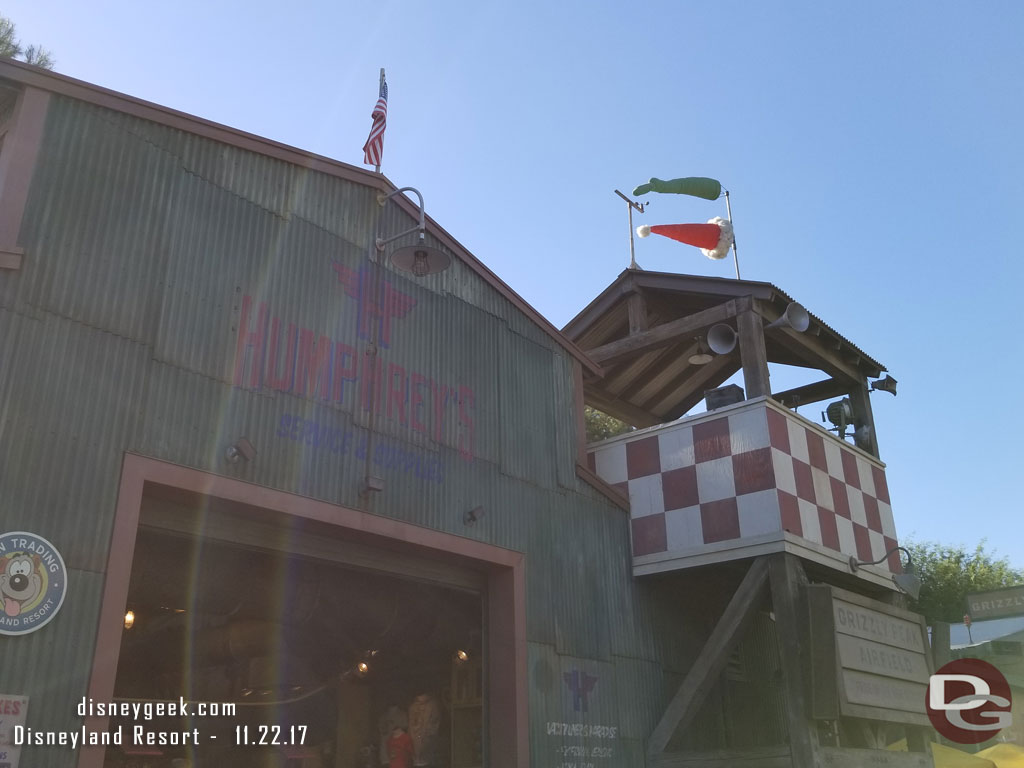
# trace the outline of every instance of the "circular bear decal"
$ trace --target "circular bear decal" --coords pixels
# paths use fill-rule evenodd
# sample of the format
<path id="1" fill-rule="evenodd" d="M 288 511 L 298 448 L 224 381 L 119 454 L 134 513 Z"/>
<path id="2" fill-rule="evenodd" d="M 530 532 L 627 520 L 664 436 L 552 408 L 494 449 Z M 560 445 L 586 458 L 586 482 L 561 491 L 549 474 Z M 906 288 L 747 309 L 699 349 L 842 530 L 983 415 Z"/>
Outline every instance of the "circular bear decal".
<path id="1" fill-rule="evenodd" d="M 0 635 L 18 635 L 35 631 L 49 622 L 61 608 L 67 590 L 65 565 L 61 556 L 51 543 L 36 534 L 25 532 L 7 532 L 0 535 L 0 599 L 3 611 L 0 615 Z"/>

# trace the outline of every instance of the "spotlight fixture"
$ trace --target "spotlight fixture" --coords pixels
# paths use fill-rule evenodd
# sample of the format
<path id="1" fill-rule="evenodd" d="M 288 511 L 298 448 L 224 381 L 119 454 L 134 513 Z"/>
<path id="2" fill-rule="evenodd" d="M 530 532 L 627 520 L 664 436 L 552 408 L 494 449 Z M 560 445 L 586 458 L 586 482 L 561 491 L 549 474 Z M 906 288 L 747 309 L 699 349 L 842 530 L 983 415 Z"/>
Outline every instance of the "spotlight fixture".
<path id="1" fill-rule="evenodd" d="M 257 451 L 251 442 L 247 437 L 241 437 L 234 443 L 227 448 L 225 452 L 225 457 L 228 462 L 232 464 L 237 464 L 242 460 L 249 462 L 257 455 Z"/>
<path id="2" fill-rule="evenodd" d="M 410 272 L 419 277 L 442 272 L 450 266 L 451 258 L 448 254 L 425 244 L 425 218 L 423 197 L 419 191 L 411 187 L 404 187 L 388 194 L 380 193 L 377 197 L 378 205 L 383 206 L 391 197 L 406 191 L 414 192 L 419 199 L 419 216 L 418 225 L 385 239 L 376 238 L 375 245 L 378 252 L 383 252 L 387 244 L 410 233 L 419 232 L 416 244 L 399 248 L 391 254 L 391 260 L 396 268 Z"/>
<path id="3" fill-rule="evenodd" d="M 847 397 L 829 404 L 826 409 L 822 414 L 822 421 L 828 420 L 834 425 L 829 431 L 836 431 L 841 439 L 845 439 L 847 427 L 853 424 L 854 420 L 854 415 L 850 398 Z"/>
<path id="4" fill-rule="evenodd" d="M 369 671 L 369 665 L 365 662 L 359 662 L 356 666 L 356 673 L 360 676 L 365 676 Z"/>
<path id="5" fill-rule="evenodd" d="M 459 649 L 455 651 L 455 657 L 456 661 L 461 663 L 468 661 L 469 657 L 469 652 L 463 649 Z"/>
<path id="6" fill-rule="evenodd" d="M 128 610 L 124 616 L 124 628 L 129 631 L 134 625 L 136 616 L 132 610 Z"/>
<path id="7" fill-rule="evenodd" d="M 907 561 L 901 574 L 893 574 L 892 579 L 898 589 L 916 600 L 920 594 L 921 580 L 916 574 L 911 555 L 907 549 L 898 546 L 889 550 L 878 560 L 871 562 L 858 561 L 856 557 L 851 556 L 849 560 L 849 566 L 852 573 L 856 573 L 860 566 L 881 564 L 894 552 L 900 551 L 907 555 Z"/>

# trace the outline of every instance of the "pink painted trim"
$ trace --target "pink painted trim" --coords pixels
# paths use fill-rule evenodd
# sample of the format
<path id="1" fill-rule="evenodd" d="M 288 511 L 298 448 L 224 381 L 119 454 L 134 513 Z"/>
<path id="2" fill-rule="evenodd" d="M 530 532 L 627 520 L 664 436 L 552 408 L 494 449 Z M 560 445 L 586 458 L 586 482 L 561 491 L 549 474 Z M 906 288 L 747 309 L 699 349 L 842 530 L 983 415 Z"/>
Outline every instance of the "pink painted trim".
<path id="1" fill-rule="evenodd" d="M 0 77 L 157 123 L 319 172 L 359 183 L 389 193 L 399 188 L 382 174 L 369 171 L 165 107 L 72 78 L 36 68 L 10 59 L 0 59 Z M 430 217 L 426 216 L 426 221 L 432 234 L 453 251 L 474 271 L 518 309 L 523 312 L 594 375 L 602 376 L 602 369 L 583 351 Z M 411 216 L 418 215 L 416 205 L 402 194 L 391 199 Z"/>
<path id="2" fill-rule="evenodd" d="M 398 542 L 424 549 L 445 560 L 469 561 L 488 576 L 488 682 L 490 698 L 489 743 L 493 766 L 527 768 L 529 759 L 525 561 L 523 554 L 473 540 L 226 477 L 133 454 L 125 454 L 123 464 L 88 695 L 99 701 L 109 701 L 113 694 L 125 608 L 144 488 L 147 482 L 318 521 L 380 539 L 381 543 Z M 104 756 L 103 748 L 81 748 L 78 768 L 102 768 Z M 86 719 L 87 729 L 106 729 L 106 719 Z"/>
<path id="3" fill-rule="evenodd" d="M 23 249 L 14 247 L 7 247 L 5 248 L 0 248 L 0 269 L 7 269 L 16 270 L 20 269 L 24 252 Z"/>
<path id="4" fill-rule="evenodd" d="M 16 105 L 0 156 L 0 250 L 16 255 L 20 227 L 26 204 L 30 185 L 40 147 L 49 99 L 49 92 L 27 86 L 21 94 Z M 7 266 L 11 259 L 0 258 L 5 268 L 19 269 L 21 260 L 19 256 L 16 267 Z"/>

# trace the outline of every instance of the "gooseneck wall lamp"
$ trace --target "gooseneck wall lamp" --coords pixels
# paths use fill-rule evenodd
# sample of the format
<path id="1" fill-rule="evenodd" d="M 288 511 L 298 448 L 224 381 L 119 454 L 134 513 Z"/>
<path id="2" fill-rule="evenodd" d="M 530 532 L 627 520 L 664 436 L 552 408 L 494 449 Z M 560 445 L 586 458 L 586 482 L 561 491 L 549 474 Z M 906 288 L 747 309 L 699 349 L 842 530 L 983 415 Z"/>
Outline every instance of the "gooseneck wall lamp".
<path id="1" fill-rule="evenodd" d="M 911 555 L 907 549 L 898 546 L 889 550 L 878 560 L 871 562 L 862 562 L 852 555 L 849 559 L 849 565 L 851 572 L 855 573 L 860 566 L 881 564 L 894 552 L 901 551 L 908 557 L 902 573 L 893 575 L 892 579 L 898 589 L 916 600 L 919 595 L 922 584 L 920 578 L 916 575 Z"/>
<path id="2" fill-rule="evenodd" d="M 375 243 L 377 251 L 383 253 L 388 244 L 406 235 L 418 231 L 418 238 L 416 244 L 399 248 L 391 254 L 391 262 L 398 268 L 420 277 L 441 272 L 450 267 L 451 259 L 449 255 L 425 244 L 425 217 L 423 196 L 419 191 L 411 187 L 404 187 L 387 194 L 379 193 L 376 200 L 382 208 L 390 198 L 408 190 L 415 193 L 419 201 L 418 223 L 411 228 L 385 239 L 377 237 Z"/>

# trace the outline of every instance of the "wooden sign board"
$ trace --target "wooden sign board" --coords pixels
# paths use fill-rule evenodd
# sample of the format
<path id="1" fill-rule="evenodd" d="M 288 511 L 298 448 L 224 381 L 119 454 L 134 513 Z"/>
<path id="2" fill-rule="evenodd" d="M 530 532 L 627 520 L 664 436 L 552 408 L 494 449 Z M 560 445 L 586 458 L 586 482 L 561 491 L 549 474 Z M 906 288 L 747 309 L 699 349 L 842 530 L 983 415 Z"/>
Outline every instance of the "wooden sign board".
<path id="1" fill-rule="evenodd" d="M 924 620 L 921 616 L 857 594 L 826 585 L 810 585 L 805 588 L 807 595 L 811 658 L 813 716 L 822 719 L 854 717 L 913 725 L 930 725 L 925 708 L 926 690 L 932 666 Z"/>
<path id="2" fill-rule="evenodd" d="M 1024 585 L 968 594 L 966 598 L 967 606 L 967 613 L 973 621 L 1024 615 Z"/>

